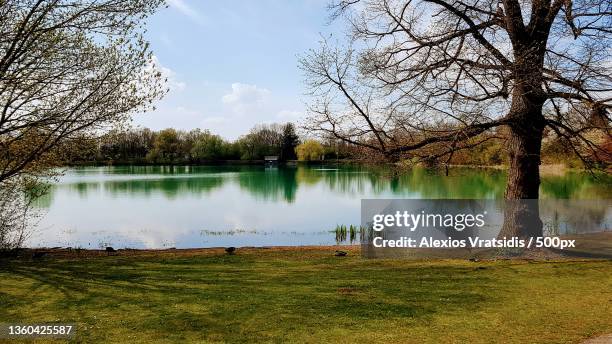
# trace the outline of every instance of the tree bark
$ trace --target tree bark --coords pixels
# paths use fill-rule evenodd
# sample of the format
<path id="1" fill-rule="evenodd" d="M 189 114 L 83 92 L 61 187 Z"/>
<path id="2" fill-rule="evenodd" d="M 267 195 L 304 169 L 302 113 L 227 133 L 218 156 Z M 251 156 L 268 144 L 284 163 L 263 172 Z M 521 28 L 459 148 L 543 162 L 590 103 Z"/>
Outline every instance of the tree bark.
<path id="1" fill-rule="evenodd" d="M 508 118 L 511 119 L 508 148 L 509 152 L 509 166 L 505 196 L 504 224 L 498 237 L 516 237 L 525 238 L 542 235 L 542 222 L 539 216 L 538 200 L 539 196 L 540 176 L 539 170 L 541 146 L 545 121 L 542 112 L 543 101 L 527 96 L 523 93 L 514 97 L 512 106 Z M 519 88 L 518 92 L 526 92 L 524 88 Z"/>
<path id="2" fill-rule="evenodd" d="M 526 123 L 523 125 L 510 127 L 510 135 L 508 143 L 509 157 L 509 168 L 505 193 L 505 199 L 511 200 L 522 199 L 539 199 L 539 194 L 540 176 L 539 172 L 541 144 L 543 133 L 543 127 L 533 124 Z"/>

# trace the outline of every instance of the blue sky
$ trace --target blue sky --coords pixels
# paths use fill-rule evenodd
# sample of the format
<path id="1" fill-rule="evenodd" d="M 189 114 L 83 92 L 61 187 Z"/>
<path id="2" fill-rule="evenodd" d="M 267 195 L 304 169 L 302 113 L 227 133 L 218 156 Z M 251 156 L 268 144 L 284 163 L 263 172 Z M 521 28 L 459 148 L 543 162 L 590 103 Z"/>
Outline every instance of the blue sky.
<path id="1" fill-rule="evenodd" d="M 170 7 L 162 9 L 149 20 L 147 36 L 155 56 L 155 62 L 169 78 L 170 93 L 157 104 L 157 110 L 133 117 L 135 125 L 157 130 L 168 127 L 187 130 L 195 128 L 208 129 L 231 140 L 245 133 L 255 124 L 292 121 L 297 122 L 304 114 L 304 92 L 302 73 L 297 66 L 297 57 L 311 48 L 316 48 L 322 35 L 339 35 L 338 24 L 329 25 L 328 0 L 239 0 L 217 1 L 187 0 L 167 0 Z"/>

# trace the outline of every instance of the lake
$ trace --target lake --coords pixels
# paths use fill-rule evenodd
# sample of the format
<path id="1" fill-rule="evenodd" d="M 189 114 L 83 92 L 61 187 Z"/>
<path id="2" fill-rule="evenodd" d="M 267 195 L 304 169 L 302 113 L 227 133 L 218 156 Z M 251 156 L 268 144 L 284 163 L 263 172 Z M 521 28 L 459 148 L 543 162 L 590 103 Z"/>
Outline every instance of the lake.
<path id="1" fill-rule="evenodd" d="M 328 245 L 337 243 L 334 231 L 337 224 L 360 225 L 360 200 L 365 198 L 494 199 L 503 198 L 506 176 L 504 171 L 493 169 L 451 168 L 448 177 L 443 172 L 418 168 L 394 175 L 384 169 L 359 166 L 304 166 L 282 167 L 246 166 L 115 166 L 111 167 L 85 167 L 68 169 L 50 188 L 50 192 L 36 202 L 44 215 L 27 243 L 28 246 L 99 248 L 106 246 L 118 248 L 182 248 L 227 246 Z M 562 174 L 542 176 L 541 197 L 556 199 L 610 199 L 612 195 L 612 177 L 605 175 L 595 177 L 588 174 L 572 171 Z"/>

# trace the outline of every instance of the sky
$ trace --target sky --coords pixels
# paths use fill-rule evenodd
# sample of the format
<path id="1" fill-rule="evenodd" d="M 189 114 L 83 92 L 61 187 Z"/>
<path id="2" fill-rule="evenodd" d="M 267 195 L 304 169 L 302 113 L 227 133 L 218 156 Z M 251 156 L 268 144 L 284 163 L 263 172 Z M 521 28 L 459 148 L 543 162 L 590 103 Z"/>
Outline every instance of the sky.
<path id="1" fill-rule="evenodd" d="M 304 117 L 305 107 L 303 76 L 298 67 L 298 56 L 306 53 L 309 48 L 316 48 L 322 36 L 341 35 L 343 31 L 338 23 L 329 25 L 328 0 L 239 0 L 217 1 L 185 0 L 167 0 L 169 6 L 161 9 L 148 20 L 146 37 L 150 41 L 155 63 L 168 79 L 169 93 L 156 106 L 156 110 L 134 116 L 133 125 L 157 130 L 169 127 L 186 130 L 198 128 L 205 129 L 229 139 L 236 139 L 258 123 L 272 123 L 297 122 Z"/>

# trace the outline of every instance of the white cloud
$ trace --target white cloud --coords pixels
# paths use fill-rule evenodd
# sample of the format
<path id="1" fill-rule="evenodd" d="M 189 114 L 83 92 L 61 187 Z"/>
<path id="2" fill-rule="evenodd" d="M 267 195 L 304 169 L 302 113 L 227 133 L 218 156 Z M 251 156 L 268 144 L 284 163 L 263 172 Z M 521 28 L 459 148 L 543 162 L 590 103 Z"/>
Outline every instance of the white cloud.
<path id="1" fill-rule="evenodd" d="M 203 16 L 197 11 L 190 6 L 183 0 L 168 0 L 167 2 L 169 6 L 175 9 L 184 15 L 188 17 L 198 24 L 202 25 L 205 21 Z"/>
<path id="2" fill-rule="evenodd" d="M 158 59 L 155 55 L 153 55 L 149 64 L 148 68 L 154 69 L 158 70 L 161 74 L 163 78 L 167 80 L 167 85 L 171 91 L 183 91 L 186 87 L 186 83 L 177 79 L 177 75 L 173 70 L 162 65 Z"/>
<path id="3" fill-rule="evenodd" d="M 244 113 L 248 110 L 252 110 L 254 108 L 260 108 L 268 103 L 271 93 L 268 89 L 256 87 L 258 86 L 240 83 L 234 83 L 231 85 L 232 91 L 222 97 L 222 102 L 227 105 L 231 106 L 234 112 L 239 113 Z"/>

